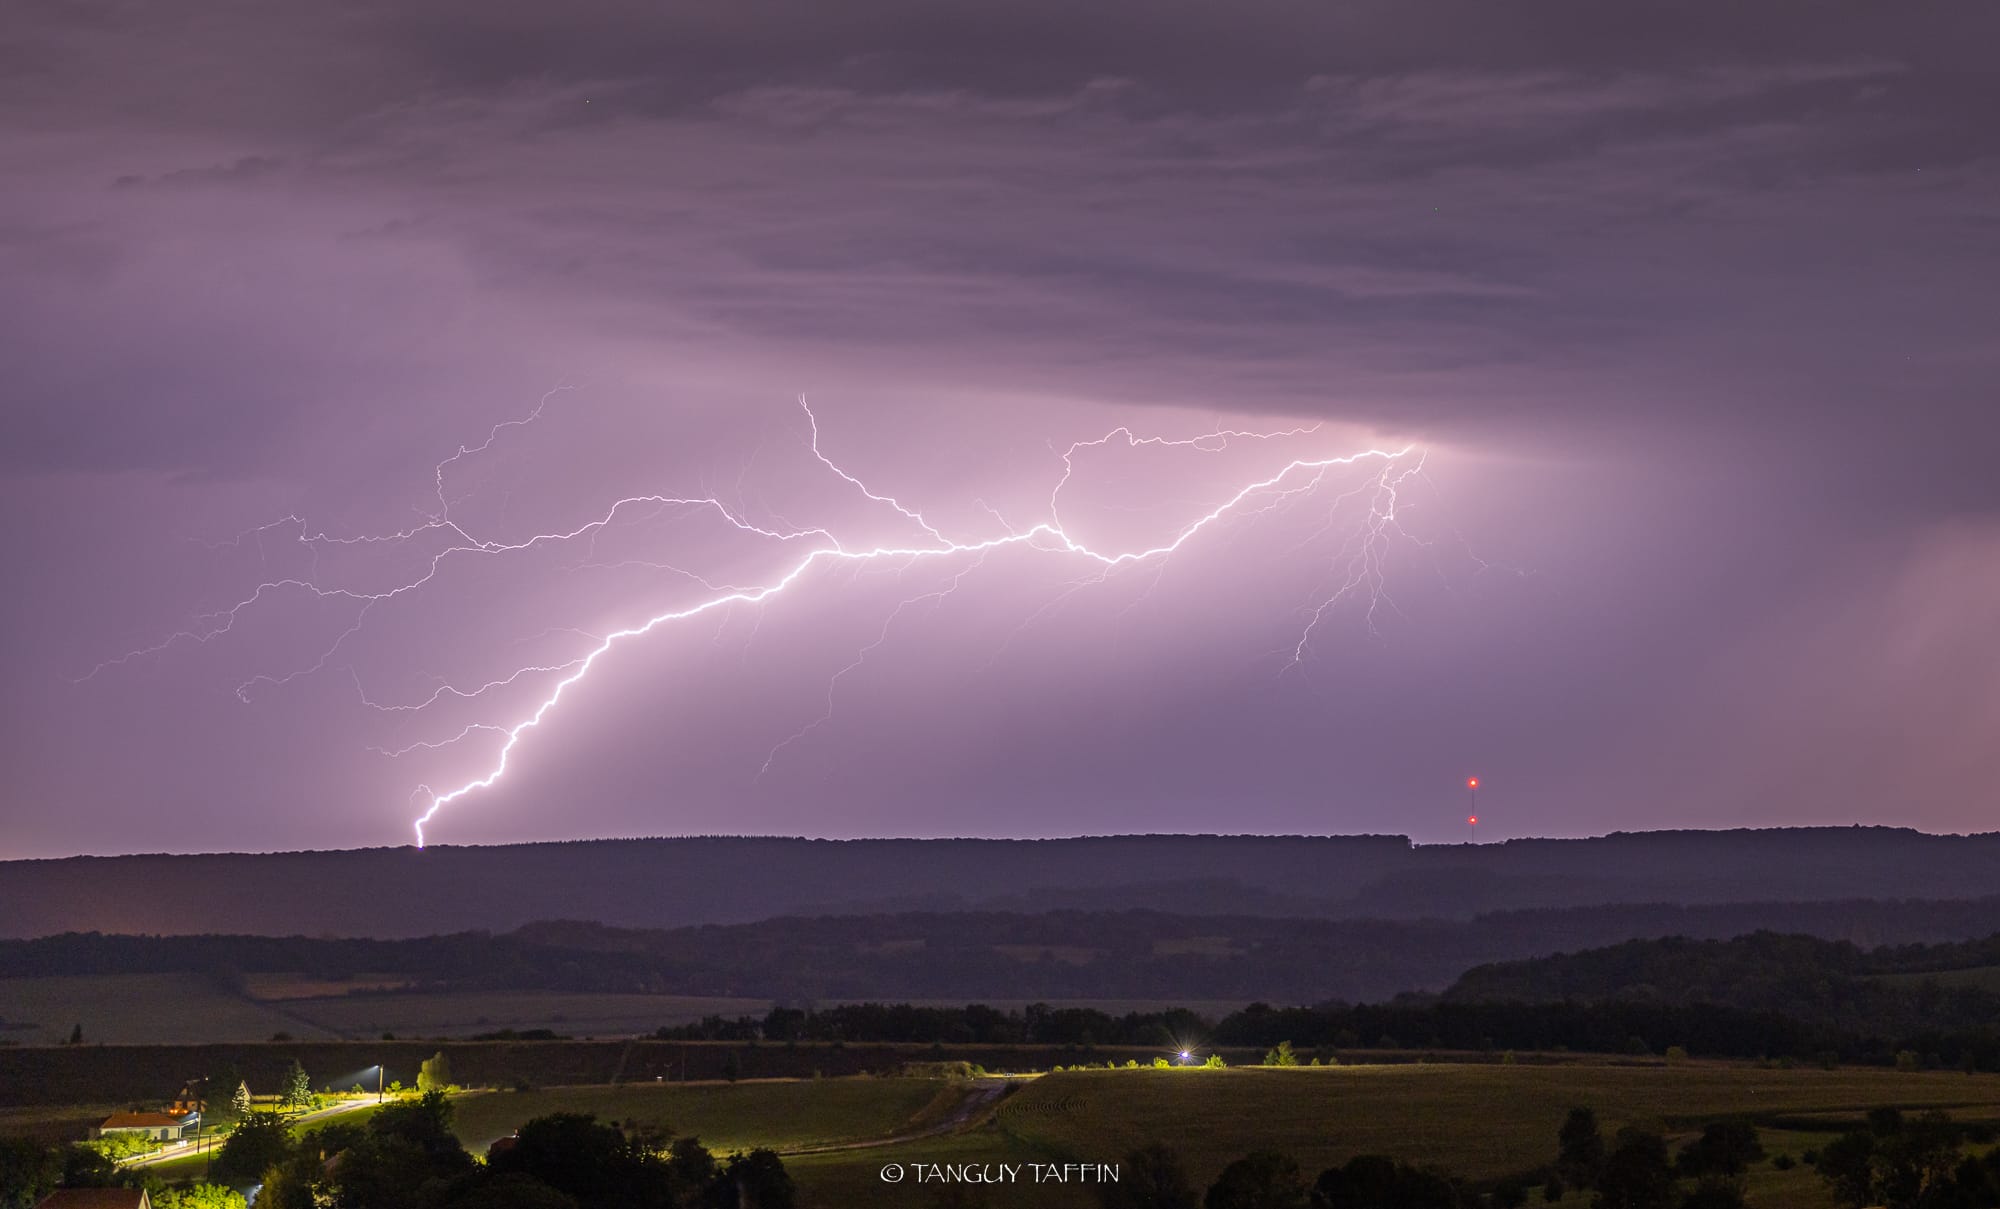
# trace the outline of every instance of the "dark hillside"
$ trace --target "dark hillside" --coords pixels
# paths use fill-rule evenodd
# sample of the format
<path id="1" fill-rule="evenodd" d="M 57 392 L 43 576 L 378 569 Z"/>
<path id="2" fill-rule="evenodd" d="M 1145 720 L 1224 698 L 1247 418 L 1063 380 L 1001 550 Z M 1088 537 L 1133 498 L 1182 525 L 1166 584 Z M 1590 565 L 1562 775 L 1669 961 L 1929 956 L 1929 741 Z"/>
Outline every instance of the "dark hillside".
<path id="1" fill-rule="evenodd" d="M 1065 908 L 1330 918 L 1465 919 L 1484 912 L 1621 903 L 1710 904 L 1740 902 L 1977 898 L 2000 886 L 2000 835 L 1934 836 L 1888 827 L 1621 834 L 1586 840 L 1526 840 L 1479 846 L 1413 846 L 1401 837 L 1120 836 L 1051 840 L 818 840 L 742 837 L 617 840 L 472 848 L 386 849 L 253 855 L 136 856 L 0 862 L 0 937 L 27 937 L 72 931 L 405 937 L 469 930 L 507 930 L 537 919 L 574 918 L 630 927 L 669 927 L 807 915 Z"/>

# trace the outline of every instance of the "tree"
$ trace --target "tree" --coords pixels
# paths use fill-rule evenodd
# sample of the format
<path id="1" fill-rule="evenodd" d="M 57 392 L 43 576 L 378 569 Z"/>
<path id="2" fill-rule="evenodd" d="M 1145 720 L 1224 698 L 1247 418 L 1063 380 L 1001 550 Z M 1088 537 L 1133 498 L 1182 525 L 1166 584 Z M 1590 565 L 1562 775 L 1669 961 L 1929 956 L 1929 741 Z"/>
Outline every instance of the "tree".
<path id="1" fill-rule="evenodd" d="M 312 1107 L 314 1099 L 310 1078 L 300 1062 L 293 1058 L 280 1083 L 281 1102 L 285 1108 L 302 1111 Z"/>
<path id="2" fill-rule="evenodd" d="M 1705 1179 L 1680 1202 L 1679 1209 L 1745 1209 L 1744 1193 L 1739 1181 L 1711 1177 Z"/>
<path id="3" fill-rule="evenodd" d="M 1875 1140 L 1870 1131 L 1858 1130 L 1842 1134 L 1821 1149 L 1816 1167 L 1821 1178 L 1827 1182 L 1835 1200 L 1844 1205 L 1859 1207 L 1874 1203 L 1875 1177 L 1873 1167 Z"/>
<path id="4" fill-rule="evenodd" d="M 530 1176 L 518 1173 L 495 1174 L 479 1172 L 458 1182 L 440 1196 L 439 1209 L 579 1209 L 576 1199 Z"/>
<path id="5" fill-rule="evenodd" d="M 1164 1145 L 1152 1144 L 1130 1152 L 1120 1166 L 1120 1180 L 1098 1185 L 1098 1197 L 1102 1209 L 1200 1209 L 1201 1198 L 1194 1188 L 1176 1151 Z"/>
<path id="6" fill-rule="evenodd" d="M 1909 1209 L 1941 1203 L 1959 1160 L 1962 1139 L 1946 1113 L 1932 1111 L 1910 1120 L 1894 1108 L 1879 1108 L 1868 1113 L 1866 1128 L 1845 1133 L 1821 1150 L 1817 1167 L 1838 1201 L 1849 1206 L 1882 1205 L 1892 1209 Z"/>
<path id="7" fill-rule="evenodd" d="M 331 1179 L 331 1202 L 340 1209 L 429 1209 L 445 1191 L 477 1173 L 477 1166 L 451 1131 L 452 1107 L 442 1092 L 429 1092 L 415 1100 L 389 1104 L 374 1114 L 359 1139 L 342 1149 Z M 331 1128 L 317 1134 L 335 1146 L 342 1140 Z"/>
<path id="8" fill-rule="evenodd" d="M 793 1183 L 779 1156 L 770 1149 L 760 1148 L 743 1155 L 732 1156 L 720 1175 L 706 1191 L 702 1200 L 713 1209 L 794 1209 L 796 1194 Z"/>
<path id="9" fill-rule="evenodd" d="M 1677 1158 L 1677 1167 L 1682 1174 L 1698 1177 L 1710 1175 L 1733 1177 L 1742 1175 L 1750 1165 L 1765 1156 L 1755 1127 L 1745 1121 L 1708 1122 L 1700 1136 L 1683 1147 Z"/>
<path id="10" fill-rule="evenodd" d="M 696 1137 L 689 1136 L 673 1140 L 667 1159 L 670 1176 L 677 1187 L 685 1189 L 704 1188 L 713 1183 L 719 1173 L 719 1168 L 713 1156 Z"/>
<path id="11" fill-rule="evenodd" d="M 252 1111 L 252 1097 L 246 1082 L 238 1080 L 229 1102 L 229 1112 L 234 1119 L 240 1120 Z"/>
<path id="12" fill-rule="evenodd" d="M 325 1175 L 324 1169 L 317 1157 L 310 1153 L 297 1153 L 265 1173 L 261 1187 L 257 1192 L 256 1209 L 316 1209 L 318 1188 Z"/>
<path id="13" fill-rule="evenodd" d="M 31 1209 L 56 1187 L 63 1177 L 64 1159 L 60 1148 L 47 1146 L 33 1139 L 18 1137 L 0 1137 L 0 1209 Z"/>
<path id="14" fill-rule="evenodd" d="M 1594 1209 L 1671 1209 L 1675 1196 L 1675 1178 L 1664 1140 L 1658 1134 L 1627 1126 L 1619 1132 L 1614 1145 L 1606 1156 L 1598 1180 Z"/>
<path id="15" fill-rule="evenodd" d="M 1398 1209 L 1457 1209 L 1464 1201 L 1449 1178 L 1378 1155 L 1364 1155 L 1351 1158 L 1345 1165 L 1322 1172 L 1313 1186 L 1313 1204 L 1324 1209 L 1380 1209 L 1388 1205 Z M 1515 1186 L 1514 1206 L 1525 1200 L 1525 1187 Z"/>
<path id="16" fill-rule="evenodd" d="M 1299 1064 L 1291 1042 L 1287 1040 L 1280 1040 L 1275 1047 L 1266 1053 L 1263 1064 L 1272 1067 L 1293 1067 Z"/>
<path id="17" fill-rule="evenodd" d="M 155 1209 L 246 1209 L 245 1197 L 233 1188 L 211 1183 L 197 1183 L 181 1187 L 168 1187 L 148 1197 Z"/>
<path id="18" fill-rule="evenodd" d="M 216 1179 L 230 1186 L 243 1187 L 263 1182 L 264 1175 L 293 1154 L 293 1143 L 288 1124 L 278 1113 L 254 1111 L 246 1114 L 226 1140 L 214 1160 L 210 1173 Z"/>
<path id="19" fill-rule="evenodd" d="M 586 1114 L 558 1113 L 528 1121 L 519 1128 L 513 1146 L 489 1158 L 491 1171 L 527 1174 L 587 1205 L 666 1206 L 702 1190 L 680 1186 L 669 1163 L 645 1145 L 636 1143 L 618 1129 Z"/>
<path id="20" fill-rule="evenodd" d="M 69 1146 L 63 1156 L 61 1184 L 66 1187 L 118 1187 L 126 1185 L 128 1174 L 101 1141 Z"/>
<path id="21" fill-rule="evenodd" d="M 1287 1154 L 1271 1151 L 1257 1151 L 1237 1160 L 1225 1167 L 1203 1199 L 1204 1209 L 1306 1209 L 1307 1189 L 1296 1160 Z"/>
<path id="22" fill-rule="evenodd" d="M 1594 1186 L 1605 1157 L 1605 1146 L 1594 1111 L 1587 1107 L 1575 1107 L 1570 1110 L 1558 1132 L 1557 1172 L 1565 1186 L 1577 1188 L 1589 1188 Z"/>
<path id="23" fill-rule="evenodd" d="M 434 1091 L 443 1092 L 451 1086 L 451 1073 L 448 1057 L 443 1051 L 439 1051 L 421 1063 L 417 1083 L 418 1091 L 425 1093 Z"/>

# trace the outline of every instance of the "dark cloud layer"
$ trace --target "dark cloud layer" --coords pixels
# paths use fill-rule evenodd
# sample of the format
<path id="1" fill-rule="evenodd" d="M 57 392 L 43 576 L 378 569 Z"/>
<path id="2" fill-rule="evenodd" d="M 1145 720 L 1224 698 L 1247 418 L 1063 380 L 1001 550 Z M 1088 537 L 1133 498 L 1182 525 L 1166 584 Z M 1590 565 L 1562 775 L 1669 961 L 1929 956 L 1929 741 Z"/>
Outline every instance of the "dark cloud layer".
<path id="1" fill-rule="evenodd" d="M 76 687 L 65 678 L 237 599 L 299 550 L 203 544 L 294 512 L 329 531 L 392 531 L 420 516 L 438 459 L 567 381 L 583 387 L 542 426 L 453 471 L 494 527 L 587 516 L 611 491 L 740 489 L 795 522 L 829 502 L 803 487 L 792 394 L 814 391 L 847 459 L 976 525 L 974 497 L 1027 510 L 1047 484 L 1047 446 L 1125 422 L 1186 434 L 1201 416 L 1281 428 L 1305 417 L 1434 448 L 1436 535 L 1471 553 L 1419 588 L 1396 627 L 1343 629 L 1307 675 L 1276 678 L 1264 661 L 1311 587 L 1275 534 L 1231 538 L 1242 559 L 1066 612 L 1012 664 L 944 657 L 1043 606 L 1013 570 L 987 571 L 849 677 L 841 709 L 771 777 L 747 775 L 875 633 L 897 590 L 771 608 L 732 664 L 670 644 L 636 657 L 452 837 L 698 830 L 1026 834 L 1215 827 L 1223 799 L 1233 826 L 1450 833 L 1449 787 L 1470 763 L 1517 790 L 1513 834 L 1675 824 L 1870 819 L 1976 830 L 1991 796 L 1975 766 L 1995 720 L 1995 307 L 2000 268 L 2000 88 L 1985 58 L 1998 19 L 1989 7 L 1834 4 L 900 4 L 831 6 L 444 3 L 353 5 L 26 3 L 0 36 L 0 346 L 6 551 L 27 587 L 10 598 L 5 854 L 396 840 L 413 772 L 365 751 L 398 740 L 355 707 L 355 681 L 491 676 L 536 629 L 626 624 L 663 600 L 661 585 L 565 564 L 457 586 L 459 607 L 385 606 L 321 673 L 236 701 L 243 676 L 310 665 L 352 619 L 325 602 L 283 601 L 224 638 L 131 661 Z M 1143 496 L 1196 492 L 1157 463 L 1128 479 Z M 1216 610 L 1214 585 L 1248 574 L 1270 595 Z M 686 742 L 651 746 L 623 718 L 669 719 Z M 1130 607 L 1152 618 L 1122 650 L 1101 643 Z"/>

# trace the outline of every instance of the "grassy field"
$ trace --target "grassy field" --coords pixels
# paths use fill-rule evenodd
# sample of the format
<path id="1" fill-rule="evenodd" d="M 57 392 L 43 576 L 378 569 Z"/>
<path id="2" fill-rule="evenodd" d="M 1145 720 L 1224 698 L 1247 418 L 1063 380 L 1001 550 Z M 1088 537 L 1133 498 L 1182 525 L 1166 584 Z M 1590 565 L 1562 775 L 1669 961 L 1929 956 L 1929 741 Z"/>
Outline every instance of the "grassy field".
<path id="1" fill-rule="evenodd" d="M 763 1016 L 774 1004 L 765 998 L 535 991 L 404 991 L 395 975 L 363 974 L 341 981 L 299 974 L 261 973 L 246 976 L 242 993 L 233 992 L 204 977 L 191 974 L 129 975 L 0 979 L 0 1039 L 30 1046 L 65 1041 L 74 1025 L 82 1024 L 86 1042 L 117 1044 L 203 1044 L 264 1041 L 280 1033 L 302 1040 L 373 1040 L 388 1032 L 403 1038 L 461 1038 L 504 1030 L 546 1029 L 567 1037 L 619 1038 L 650 1034 L 660 1027 L 688 1024 L 707 1016 Z M 1180 1006 L 1217 1019 L 1244 1006 L 1238 1001 L 1060 1000 L 1049 1006 L 1094 1008 L 1114 1015 Z M 987 1001 L 1000 1010 L 1020 1010 L 1029 1000 Z M 964 1006 L 964 1000 L 914 1000 L 920 1006 Z"/>
<path id="2" fill-rule="evenodd" d="M 930 1120 L 962 1094 L 966 1086 L 933 1079 L 867 1078 L 553 1089 L 521 1093 L 501 1092 L 469 1095 L 456 1102 L 456 1132 L 474 1153 L 481 1153 L 496 1139 L 511 1133 L 525 1120 L 557 1112 L 588 1112 L 607 1120 L 635 1123 L 679 1136 L 692 1134 L 717 1153 L 763 1147 L 786 1149 L 889 1136 L 905 1130 L 913 1121 Z"/>
<path id="3" fill-rule="evenodd" d="M 890 1193 L 877 1173 L 888 1162 L 1117 1162 L 1136 1146 L 1163 1139 L 1179 1149 L 1198 1182 L 1209 1182 L 1224 1164 L 1255 1147 L 1274 1147 L 1295 1154 L 1308 1176 L 1359 1153 L 1383 1153 L 1486 1179 L 1551 1160 L 1557 1126 L 1572 1105 L 1594 1107 L 1608 1133 L 1630 1122 L 1664 1129 L 1677 1145 L 1705 1120 L 1726 1115 L 1829 1114 L 1840 1120 L 1881 1104 L 1945 1107 L 1961 1118 L 2000 1117 L 2000 1078 L 1879 1071 L 1775 1071 L 1697 1064 L 1688 1066 L 1364 1066 L 1275 1070 L 1070 1072 L 1029 1081 L 1000 1107 L 992 1124 L 967 1134 L 879 1149 L 788 1160 L 812 1205 L 929 1204 L 934 1193 L 905 1182 Z M 1748 1181 L 1751 1203 L 1759 1209 L 1830 1209 L 1818 1175 L 1803 1165 L 1784 1173 L 1762 1163 Z M 975 1204 L 1083 1209 L 1095 1203 L 1086 1188 L 1045 1185 L 985 1189 Z M 1832 1135 L 1771 1130 L 1765 1144 L 1773 1155 L 1824 1145 Z"/>
<path id="4" fill-rule="evenodd" d="M 1766 1150 L 1798 1157 L 1874 1106 L 1943 1107 L 1961 1119 L 2000 1119 L 2000 1076 L 1877 1069 L 1780 1070 L 1697 1062 L 1679 1065 L 1576 1061 L 1563 1064 L 1411 1064 L 1279 1069 L 1073 1071 L 1019 1080 L 1010 1094 L 965 1131 L 869 1148 L 788 1157 L 808 1209 L 869 1205 L 931 1209 L 940 1194 L 910 1177 L 891 1188 L 878 1175 L 885 1164 L 1116 1162 L 1137 1146 L 1162 1140 L 1179 1149 L 1196 1180 L 1205 1186 L 1227 1162 L 1254 1148 L 1277 1148 L 1295 1155 L 1309 1176 L 1359 1153 L 1382 1153 L 1486 1179 L 1550 1161 L 1558 1124 L 1573 1105 L 1595 1108 L 1607 1134 L 1628 1123 L 1662 1129 L 1676 1145 L 1707 1120 L 1733 1115 L 1764 1123 Z M 527 1092 L 472 1092 L 457 1100 L 458 1131 L 475 1153 L 533 1116 L 569 1110 L 699 1138 L 720 1153 L 763 1145 L 782 1150 L 908 1135 L 949 1117 L 972 1085 L 916 1078 L 861 1077 L 558 1087 Z M 1818 1175 L 1803 1164 L 1782 1172 L 1765 1163 L 1750 1173 L 1751 1203 L 1759 1209 L 1831 1209 Z M 1088 1187 L 1025 1183 L 979 1189 L 964 1203 L 1004 1209 L 1086 1209 L 1096 1203 Z M 33 1125 L 35 1132 L 91 1117 L 103 1106 L 11 1112 L 0 1118 L 0 1130 Z M 1826 1133 L 1798 1125 L 1801 1117 L 1825 1121 Z"/>
<path id="5" fill-rule="evenodd" d="M 71 1141 L 87 1136 L 88 1130 L 112 1113 L 127 1110 L 131 1105 L 119 1103 L 0 1108 L 0 1136 L 28 1136 L 47 1142 Z"/>
<path id="6" fill-rule="evenodd" d="M 331 1037 L 335 1035 L 273 1007 L 229 993 L 209 979 L 193 974 L 154 974 L 0 979 L 0 1022 L 31 1025 L 24 1029 L 10 1028 L 1 1036 L 26 1044 L 53 1044 L 67 1039 L 73 1026 L 81 1025 L 86 1043 L 137 1044 L 187 1044 L 223 1039 L 262 1040 L 282 1031 L 303 1038 Z"/>

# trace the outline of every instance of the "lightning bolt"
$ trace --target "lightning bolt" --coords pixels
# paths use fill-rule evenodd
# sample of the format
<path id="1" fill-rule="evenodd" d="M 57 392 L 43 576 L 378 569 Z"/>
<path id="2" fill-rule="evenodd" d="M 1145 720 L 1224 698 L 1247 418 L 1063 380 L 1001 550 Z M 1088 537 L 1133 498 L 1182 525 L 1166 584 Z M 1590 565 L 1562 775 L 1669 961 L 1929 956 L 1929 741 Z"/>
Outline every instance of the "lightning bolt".
<path id="1" fill-rule="evenodd" d="M 999 527 L 984 536 L 951 537 L 903 499 L 875 490 L 823 450 L 817 415 L 802 395 L 798 402 L 808 425 L 810 453 L 833 476 L 909 525 L 909 538 L 875 545 L 847 545 L 826 527 L 756 522 L 715 496 L 639 495 L 617 499 L 582 524 L 511 540 L 482 535 L 453 517 L 448 480 L 454 465 L 490 450 L 510 432 L 538 423 L 554 397 L 572 388 L 559 386 L 526 415 L 494 425 L 479 445 L 461 445 L 433 468 L 433 506 L 419 523 L 386 534 L 336 535 L 312 529 L 301 516 L 282 517 L 219 545 L 236 545 L 281 530 L 306 549 L 437 541 L 414 575 L 388 584 L 323 586 L 312 576 L 287 576 L 262 583 L 227 607 L 201 615 L 157 643 L 102 661 L 79 681 L 181 643 L 207 644 L 229 633 L 243 614 L 287 593 L 354 605 L 350 621 L 311 663 L 288 672 L 260 674 L 238 684 L 238 697 L 326 670 L 377 608 L 419 591 L 457 559 L 506 555 L 583 540 L 590 544 L 580 565 L 641 565 L 674 572 L 702 586 L 707 596 L 608 632 L 585 635 L 592 645 L 572 658 L 533 662 L 467 686 L 440 681 L 430 695 L 402 703 L 375 700 L 354 675 L 355 690 L 366 707 L 388 713 L 417 713 L 442 701 L 473 702 L 528 679 L 555 678 L 532 707 L 510 721 L 470 723 L 447 737 L 379 751 L 386 755 L 447 748 L 478 733 L 499 736 L 497 750 L 483 773 L 450 787 L 416 786 L 411 801 L 421 809 L 412 824 L 419 849 L 426 843 L 425 829 L 448 807 L 503 780 L 524 744 L 608 656 L 656 631 L 740 605 L 760 605 L 811 582 L 816 571 L 884 564 L 904 570 L 929 562 L 962 562 L 945 587 L 902 599 L 886 617 L 878 633 L 829 681 L 824 712 L 769 750 L 766 771 L 785 749 L 832 718 L 838 685 L 886 642 L 904 611 L 923 603 L 935 608 L 994 552 L 1016 547 L 1079 564 L 1084 574 L 1021 624 L 1025 627 L 1072 595 L 1126 568 L 1162 565 L 1176 552 L 1226 521 L 1296 506 L 1321 493 L 1334 472 L 1360 471 L 1360 481 L 1326 500 L 1328 518 L 1307 544 L 1338 532 L 1342 543 L 1304 616 L 1288 664 L 1302 663 L 1321 625 L 1342 601 L 1363 596 L 1371 628 L 1379 608 L 1396 608 L 1385 584 L 1388 547 L 1399 538 L 1425 544 L 1402 526 L 1404 485 L 1424 473 L 1424 452 L 1413 444 L 1291 459 L 1179 522 L 1165 540 L 1123 548 L 1102 548 L 1080 536 L 1064 515 L 1063 495 L 1077 476 L 1079 455 L 1107 447 L 1218 452 L 1236 443 L 1308 440 L 1318 432 L 1318 424 L 1269 432 L 1220 429 L 1187 438 L 1143 436 L 1124 426 L 1057 452 L 1060 465 L 1040 520 L 1013 524 L 983 500 L 975 502 Z M 624 516 L 707 515 L 763 543 L 806 547 L 764 583 L 718 584 L 673 564 L 636 560 L 595 564 L 595 538 Z M 1358 517 L 1342 520 L 1358 502 Z"/>

